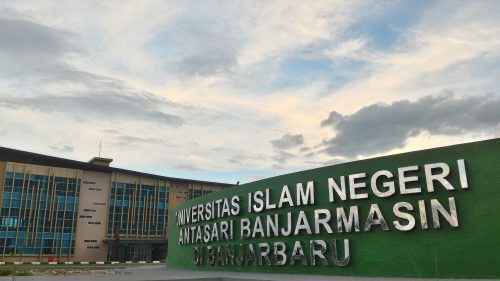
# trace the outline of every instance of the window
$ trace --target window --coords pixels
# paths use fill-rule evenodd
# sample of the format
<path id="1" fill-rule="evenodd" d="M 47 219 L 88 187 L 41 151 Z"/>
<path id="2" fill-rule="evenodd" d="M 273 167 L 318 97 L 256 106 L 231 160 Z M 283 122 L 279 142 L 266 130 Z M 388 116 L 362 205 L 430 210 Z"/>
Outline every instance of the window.
<path id="1" fill-rule="evenodd" d="M 168 186 L 162 185 L 137 184 L 133 183 L 112 182 L 109 203 L 109 210 L 107 230 L 107 235 L 112 236 L 117 228 L 121 236 L 150 235 L 162 237 L 166 236 L 165 228 L 169 203 L 169 195 Z M 134 223 L 130 223 L 132 216 Z"/>
<path id="2" fill-rule="evenodd" d="M 54 176 L 6 172 L 0 212 L 0 254 L 21 253 L 33 255 L 45 254 L 58 255 L 69 255 L 74 254 L 74 241 L 76 234 L 76 219 L 78 215 L 78 199 L 81 181 L 79 179 Z M 24 239 L 24 237 L 36 237 L 36 239 Z M 16 237 L 19 237 L 16 244 Z"/>

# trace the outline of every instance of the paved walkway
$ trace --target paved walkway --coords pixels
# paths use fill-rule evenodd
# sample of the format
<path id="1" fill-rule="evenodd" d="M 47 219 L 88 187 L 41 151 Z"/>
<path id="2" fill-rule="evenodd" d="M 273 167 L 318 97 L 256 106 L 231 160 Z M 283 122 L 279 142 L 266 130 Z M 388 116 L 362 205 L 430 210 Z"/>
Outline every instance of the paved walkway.
<path id="1" fill-rule="evenodd" d="M 137 281 L 142 280 L 146 281 L 167 280 L 181 280 L 186 281 L 190 280 L 203 281 L 255 281 L 260 280 L 275 281 L 358 281 L 381 280 L 398 281 L 437 280 L 435 279 L 394 278 L 373 278 L 326 276 L 296 275 L 284 274 L 247 273 L 239 272 L 214 272 L 194 271 L 167 269 L 163 263 L 162 265 L 151 265 L 128 268 L 109 268 L 107 271 L 112 273 L 101 275 L 77 275 L 55 276 L 20 276 L 16 277 L 16 281 L 79 281 L 87 280 L 108 281 Z M 0 281 L 12 280 L 12 277 L 0 277 Z M 456 280 L 458 279 L 444 279 L 448 281 Z"/>

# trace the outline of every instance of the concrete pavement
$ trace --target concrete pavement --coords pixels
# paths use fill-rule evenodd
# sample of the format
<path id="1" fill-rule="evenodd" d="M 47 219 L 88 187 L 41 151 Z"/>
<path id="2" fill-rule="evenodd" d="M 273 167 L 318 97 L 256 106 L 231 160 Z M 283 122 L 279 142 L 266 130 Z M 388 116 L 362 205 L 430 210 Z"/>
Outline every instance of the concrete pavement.
<path id="1" fill-rule="evenodd" d="M 179 270 L 167 268 L 164 264 L 159 265 L 150 265 L 131 267 L 107 268 L 100 274 L 73 275 L 43 276 L 20 276 L 16 277 L 16 281 L 79 281 L 87 280 L 108 281 L 146 281 L 169 280 L 180 280 L 187 281 L 191 280 L 202 281 L 255 281 L 259 280 L 274 281 L 337 281 L 366 281 L 370 280 L 399 281 L 436 280 L 436 279 L 398 278 L 349 277 L 339 276 L 321 276 L 290 274 L 249 273 L 241 272 L 215 272 L 197 271 Z M 0 281 L 11 281 L 12 277 L 0 277 Z M 465 279 L 445 279 L 449 281 L 460 280 L 467 280 Z"/>

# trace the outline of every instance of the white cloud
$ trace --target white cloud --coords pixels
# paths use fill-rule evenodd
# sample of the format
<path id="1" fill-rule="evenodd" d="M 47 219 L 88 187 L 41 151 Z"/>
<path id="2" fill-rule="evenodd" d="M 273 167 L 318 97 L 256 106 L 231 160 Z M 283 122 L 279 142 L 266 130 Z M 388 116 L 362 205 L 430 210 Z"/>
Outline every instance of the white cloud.
<path id="1" fill-rule="evenodd" d="M 411 102 L 452 89 L 458 96 L 499 92 L 500 23 L 496 14 L 500 5 L 494 1 L 441 2 L 429 6 L 416 21 L 398 32 L 402 35 L 390 49 L 374 48 L 371 40 L 380 33 L 365 37 L 350 29 L 374 11 L 383 18 L 385 9 L 375 9 L 363 1 L 305 1 L 292 3 L 285 1 L 207 1 L 201 2 L 131 1 L 79 2 L 36 1 L 7 2 L 0 5 L 0 18 L 17 19 L 53 32 L 67 45 L 43 64 L 53 72 L 28 70 L 22 78 L 4 63 L 0 68 L 0 98 L 5 101 L 14 96 L 20 101 L 37 101 L 56 96 L 101 99 L 105 103 L 123 91 L 128 94 L 151 93 L 153 102 L 116 107 L 125 118 L 108 118 L 94 113 L 95 118 L 74 122 L 74 117 L 84 116 L 81 105 L 69 120 L 67 110 L 58 109 L 50 113 L 22 104 L 17 108 L 2 109 L 1 129 L 4 135 L 1 145 L 84 160 L 95 154 L 98 141 L 103 140 L 105 155 L 116 158 L 113 165 L 162 173 L 180 173 L 191 177 L 202 176 L 208 180 L 235 181 L 308 168 L 339 160 L 321 152 L 321 143 L 337 133 L 319 123 L 333 110 L 343 115 L 353 114 L 363 107 L 381 102 L 389 103 L 405 99 Z M 268 87 L 279 78 L 290 79 L 281 63 L 287 59 L 318 60 L 332 67 L 322 77 L 301 85 Z M 389 151 L 396 152 L 433 146 L 435 142 L 458 142 L 479 138 L 468 134 L 445 138 L 423 133 L 409 138 L 406 146 Z M 303 136 L 303 146 L 292 147 L 286 154 L 274 150 L 270 142 L 290 132 Z M 146 118 L 152 112 L 168 114 L 182 119 L 178 127 L 168 127 Z M 12 65 L 28 65 L 16 56 L 7 56 Z M 340 84 L 332 77 L 349 72 Z M 273 169 L 273 158 L 281 161 L 280 170 Z M 58 104 L 71 107 L 71 103 L 64 99 Z M 89 112 L 104 112 L 93 107 Z M 362 66 L 355 66 L 354 61 L 363 62 Z M 138 111 L 137 106 L 148 107 Z"/>
<path id="2" fill-rule="evenodd" d="M 465 71 L 450 77 L 455 70 L 450 68 L 457 64 L 469 62 L 473 63 L 479 63 L 480 59 L 495 60 L 500 59 L 500 25 L 492 23 L 499 22 L 493 8 L 488 5 L 472 2 L 467 5 L 451 4 L 439 6 L 426 13 L 418 25 L 410 28 L 407 32 L 406 39 L 397 51 L 385 53 L 378 51 L 372 53 L 371 75 L 351 81 L 348 86 L 335 93 L 337 101 L 341 100 L 339 107 L 346 108 L 342 113 L 350 113 L 364 106 L 380 101 L 388 102 L 396 100 L 402 97 L 416 98 L 425 93 L 434 94 L 446 89 L 453 89 L 463 87 L 471 87 L 478 80 L 469 78 L 478 74 Z M 499 83 L 494 81 L 489 81 L 490 85 L 498 89 Z"/>
<path id="3" fill-rule="evenodd" d="M 295 51 L 321 40 L 331 40 L 347 28 L 357 15 L 356 9 L 360 4 L 355 1 L 306 1 L 296 2 L 291 5 L 285 1 L 275 1 L 271 2 L 256 2 L 260 4 L 250 8 L 251 12 L 243 17 L 241 24 L 249 40 L 241 52 L 240 61 L 241 65 L 250 65 Z"/>
<path id="4" fill-rule="evenodd" d="M 325 52 L 327 56 L 333 59 L 365 59 L 361 56 L 357 54 L 364 49 L 367 43 L 367 38 L 355 38 L 353 39 L 349 39 L 345 41 L 340 43 L 337 47 L 333 48 L 334 49 L 326 50 Z"/>

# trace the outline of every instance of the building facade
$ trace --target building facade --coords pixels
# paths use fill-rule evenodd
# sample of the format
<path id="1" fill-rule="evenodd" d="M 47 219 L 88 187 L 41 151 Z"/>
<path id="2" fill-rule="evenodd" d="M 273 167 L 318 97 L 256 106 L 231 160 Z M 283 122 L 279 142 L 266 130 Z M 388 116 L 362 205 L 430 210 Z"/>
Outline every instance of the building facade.
<path id="1" fill-rule="evenodd" d="M 0 261 L 126 261 L 148 261 L 165 259 L 167 251 L 167 234 L 169 210 L 189 199 L 230 187 L 229 184 L 174 178 L 110 167 L 111 159 L 95 157 L 88 162 L 81 162 L 0 147 Z"/>

